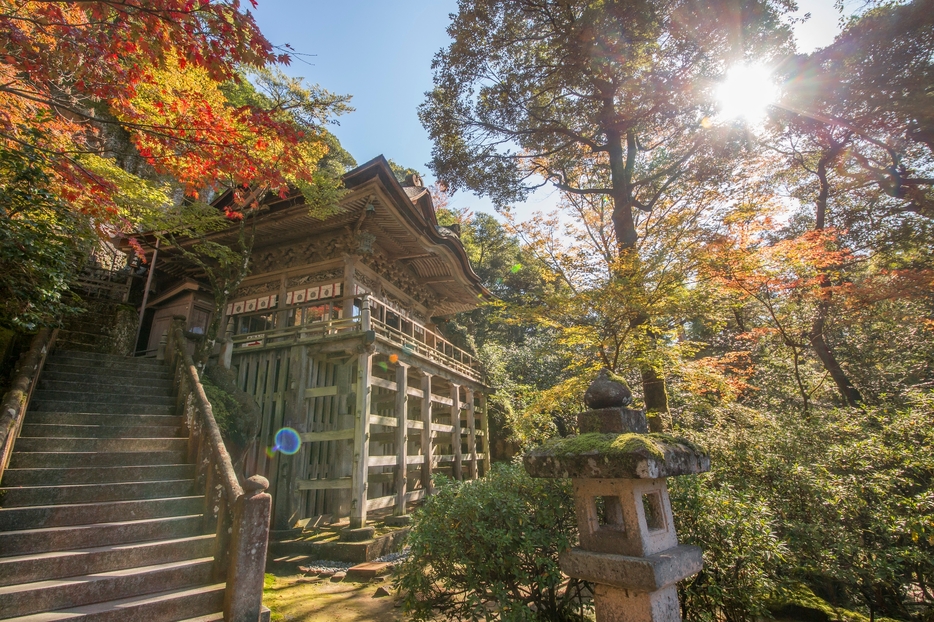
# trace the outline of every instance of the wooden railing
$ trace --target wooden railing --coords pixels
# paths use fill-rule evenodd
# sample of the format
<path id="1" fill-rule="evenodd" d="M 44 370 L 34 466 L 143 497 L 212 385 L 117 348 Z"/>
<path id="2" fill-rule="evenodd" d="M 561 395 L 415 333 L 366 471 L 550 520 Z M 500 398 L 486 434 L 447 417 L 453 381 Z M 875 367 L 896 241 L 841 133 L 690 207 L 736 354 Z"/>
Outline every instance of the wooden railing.
<path id="1" fill-rule="evenodd" d="M 10 390 L 3 397 L 0 407 L 0 480 L 9 463 L 16 439 L 19 435 L 27 408 L 48 354 L 53 346 L 58 332 L 57 329 L 42 328 L 32 340 L 30 349 L 19 360 Z"/>
<path id="2" fill-rule="evenodd" d="M 243 347 L 247 344 L 256 343 L 263 347 L 317 341 L 322 339 L 349 335 L 372 330 L 378 338 L 386 342 L 398 345 L 403 352 L 425 359 L 452 370 L 465 377 L 480 382 L 483 378 L 482 366 L 477 358 L 468 352 L 456 346 L 439 334 L 401 315 L 398 323 L 408 327 L 408 332 L 395 327 L 377 318 L 379 314 L 372 313 L 383 305 L 364 296 L 359 296 L 362 308 L 360 316 L 349 318 L 331 319 L 294 326 L 267 330 L 252 334 L 235 335 L 231 338 L 235 347 Z M 335 304 L 347 299 L 343 298 L 328 302 Z"/>
<path id="3" fill-rule="evenodd" d="M 185 318 L 175 317 L 166 348 L 166 360 L 173 372 L 177 396 L 178 414 L 184 414 L 189 435 L 189 459 L 197 464 L 197 480 L 199 488 L 205 490 L 204 531 L 216 533 L 214 574 L 217 580 L 225 579 L 224 620 L 230 622 L 255 622 L 260 619 L 271 506 L 271 496 L 265 492 L 269 484 L 263 476 L 255 475 L 245 480 L 241 487 L 213 414 L 213 410 L 200 381 L 198 372 L 186 347 L 186 339 L 183 329 Z"/>

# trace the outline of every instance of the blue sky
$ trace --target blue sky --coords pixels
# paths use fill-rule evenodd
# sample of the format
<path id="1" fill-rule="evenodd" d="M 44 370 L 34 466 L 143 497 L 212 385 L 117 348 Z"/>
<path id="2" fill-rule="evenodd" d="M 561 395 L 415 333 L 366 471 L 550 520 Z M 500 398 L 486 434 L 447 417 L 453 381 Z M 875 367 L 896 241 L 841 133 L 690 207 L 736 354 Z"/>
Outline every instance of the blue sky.
<path id="1" fill-rule="evenodd" d="M 261 29 L 274 45 L 290 44 L 297 52 L 314 56 L 296 56 L 287 72 L 334 92 L 353 95 L 352 105 L 357 110 L 341 118 L 340 125 L 331 129 L 360 164 L 380 154 L 401 164 L 421 171 L 428 182 L 434 181 L 426 165 L 430 158 L 431 143 L 417 116 L 417 108 L 432 85 L 431 61 L 435 53 L 449 42 L 446 32 L 450 13 L 456 12 L 457 0 L 259 0 L 259 7 L 254 13 Z M 834 0 L 799 0 L 799 15 L 810 12 L 812 19 L 795 29 L 800 49 L 807 51 L 829 43 L 837 31 L 837 14 L 833 7 Z M 461 191 L 454 198 L 453 205 L 492 213 L 490 202 Z M 550 191 L 541 191 L 519 210 L 520 215 L 549 208 L 555 200 Z"/>

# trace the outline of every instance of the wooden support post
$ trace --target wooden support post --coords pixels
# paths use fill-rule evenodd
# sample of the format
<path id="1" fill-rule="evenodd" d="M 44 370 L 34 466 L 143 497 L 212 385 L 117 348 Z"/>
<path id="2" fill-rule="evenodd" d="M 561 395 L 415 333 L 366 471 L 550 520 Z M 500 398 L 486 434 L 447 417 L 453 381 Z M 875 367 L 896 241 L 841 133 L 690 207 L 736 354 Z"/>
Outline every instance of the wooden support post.
<path id="1" fill-rule="evenodd" d="M 343 303 L 343 318 L 349 318 L 353 317 L 354 296 L 355 282 L 355 268 L 357 260 L 356 256 L 350 255 L 344 255 L 344 270 L 343 277 L 342 296 L 346 298 Z"/>
<path id="2" fill-rule="evenodd" d="M 292 528 L 298 520 L 298 510 L 295 492 L 297 479 L 298 455 L 289 456 L 277 452 L 271 460 L 270 474 L 275 474 L 276 480 L 271 483 L 274 496 L 273 530 L 287 530 Z M 288 421 L 296 421 L 304 401 L 303 359 L 307 356 L 302 346 L 294 346 L 289 350 L 288 365 L 288 384 L 285 389 L 285 399 L 278 409 L 271 409 L 272 430 L 277 431 Z M 270 374 L 274 361 L 269 360 L 266 369 L 261 369 L 261 373 L 265 375 Z M 263 375 L 256 382 L 265 382 Z"/>
<path id="3" fill-rule="evenodd" d="M 452 402 L 451 409 L 451 422 L 453 427 L 452 440 L 454 459 L 454 478 L 458 480 L 462 480 L 462 450 L 461 427 L 460 423 L 461 419 L 460 406 L 460 385 L 451 383 L 451 398 Z"/>
<path id="4" fill-rule="evenodd" d="M 488 403 L 485 395 L 481 394 L 478 396 L 482 415 L 481 423 L 483 434 L 483 449 L 484 457 L 483 462 L 484 466 L 483 475 L 485 476 L 490 473 L 491 465 L 492 441 L 490 434 L 488 416 Z"/>
<path id="5" fill-rule="evenodd" d="M 429 495 L 433 492 L 431 483 L 433 450 L 431 425 L 432 423 L 432 404 L 431 395 L 432 375 L 421 370 L 421 388 L 423 395 L 421 403 L 421 419 L 423 426 L 421 437 L 421 441 L 422 453 L 424 457 L 421 473 L 422 486 Z"/>
<path id="6" fill-rule="evenodd" d="M 470 479 L 478 479 L 478 471 L 476 441 L 475 412 L 474 395 L 473 389 L 467 388 L 465 390 L 466 397 L 468 436 L 468 450 L 470 455 L 469 472 Z"/>
<path id="7" fill-rule="evenodd" d="M 338 407 L 335 430 L 355 429 L 355 410 L 356 406 L 354 394 L 353 359 L 346 362 L 338 364 L 335 375 L 335 382 L 337 389 Z M 340 478 L 353 476 L 354 454 L 354 439 L 336 442 L 337 454 L 335 460 L 336 471 L 331 476 Z M 335 500 L 334 515 L 341 518 L 349 516 L 352 499 L 352 493 L 350 489 L 341 489 L 332 491 Z"/>
<path id="8" fill-rule="evenodd" d="M 369 422 L 371 395 L 372 352 L 366 351 L 357 356 L 357 373 L 354 435 L 354 456 L 352 482 L 352 492 L 350 522 L 350 529 L 356 529 L 364 527 L 366 522 L 366 513 L 370 426 Z M 364 310 L 368 317 L 368 309 L 365 305 Z"/>
<path id="9" fill-rule="evenodd" d="M 311 414 L 305 394 L 309 379 L 310 362 L 306 347 L 301 346 L 293 347 L 292 350 L 298 350 L 299 378 L 297 399 L 291 405 L 291 411 L 284 413 L 284 424 L 294 428 L 299 432 L 310 432 Z M 302 443 L 298 452 L 288 457 L 291 477 L 289 482 L 291 498 L 291 504 L 289 518 L 290 526 L 294 526 L 302 519 L 307 518 L 305 511 L 305 492 L 299 489 L 298 481 L 308 479 L 310 444 Z M 274 378 L 275 359 L 269 361 L 269 376 L 266 381 L 269 398 L 268 406 L 271 411 L 276 408 L 271 389 Z M 294 357 L 290 364 L 295 362 Z"/>
<path id="10" fill-rule="evenodd" d="M 407 432 L 408 428 L 407 420 L 408 402 L 407 388 L 408 384 L 408 366 L 400 362 L 397 367 L 396 375 L 395 413 L 397 422 L 396 433 L 396 455 L 397 459 L 395 476 L 396 492 L 396 501 L 393 515 L 400 516 L 406 515 L 407 462 L 408 454 L 407 450 L 408 440 Z"/>

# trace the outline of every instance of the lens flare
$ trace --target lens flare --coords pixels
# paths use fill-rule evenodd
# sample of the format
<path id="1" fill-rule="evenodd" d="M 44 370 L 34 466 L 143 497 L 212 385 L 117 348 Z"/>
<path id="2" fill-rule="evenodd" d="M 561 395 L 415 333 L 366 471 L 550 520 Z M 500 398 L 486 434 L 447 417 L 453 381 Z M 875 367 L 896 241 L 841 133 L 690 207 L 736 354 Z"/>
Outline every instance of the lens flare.
<path id="1" fill-rule="evenodd" d="M 378 368 L 379 367 L 384 371 L 388 371 L 388 364 L 384 361 L 379 361 L 377 364 Z"/>
<path id="2" fill-rule="evenodd" d="M 388 358 L 388 359 L 391 364 L 395 364 L 398 363 L 399 357 L 395 354 L 391 354 Z"/>
<path id="3" fill-rule="evenodd" d="M 267 456 L 272 457 L 274 453 L 279 452 L 286 455 L 294 455 L 301 449 L 301 440 L 297 431 L 291 428 L 286 427 L 278 430 L 274 438 L 275 442 L 274 446 L 266 450 Z"/>
<path id="4" fill-rule="evenodd" d="M 510 268 L 510 270 L 513 274 L 520 272 L 523 267 L 521 263 L 517 263 Z"/>

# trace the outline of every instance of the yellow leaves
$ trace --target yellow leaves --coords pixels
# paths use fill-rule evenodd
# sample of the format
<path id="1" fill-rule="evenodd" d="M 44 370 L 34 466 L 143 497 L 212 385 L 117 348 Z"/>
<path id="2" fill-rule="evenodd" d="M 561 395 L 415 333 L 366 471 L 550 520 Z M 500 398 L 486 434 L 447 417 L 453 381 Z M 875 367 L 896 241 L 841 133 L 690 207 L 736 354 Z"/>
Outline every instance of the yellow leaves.
<path id="1" fill-rule="evenodd" d="M 214 79 L 206 70 L 191 64 L 183 64 L 176 54 L 168 54 L 164 68 L 151 70 L 151 81 L 141 84 L 136 95 L 120 112 L 120 118 L 134 131 L 134 139 L 140 152 L 157 170 L 171 174 L 184 184 L 188 193 L 195 193 L 207 186 L 218 184 L 237 185 L 266 184 L 273 192 L 284 192 L 289 185 L 313 184 L 317 165 L 328 149 L 323 139 L 313 131 L 301 130 L 291 116 L 276 110 L 266 110 L 255 102 L 235 106 L 224 93 L 224 85 Z"/>
<path id="2" fill-rule="evenodd" d="M 117 215 L 121 218 L 140 224 L 144 229 L 148 229 L 145 223 L 152 222 L 173 204 L 171 185 L 166 182 L 162 183 L 144 180 L 121 169 L 113 160 L 94 155 L 85 155 L 80 160 L 81 164 L 90 172 L 98 177 L 113 188 L 112 198 L 119 211 Z"/>

